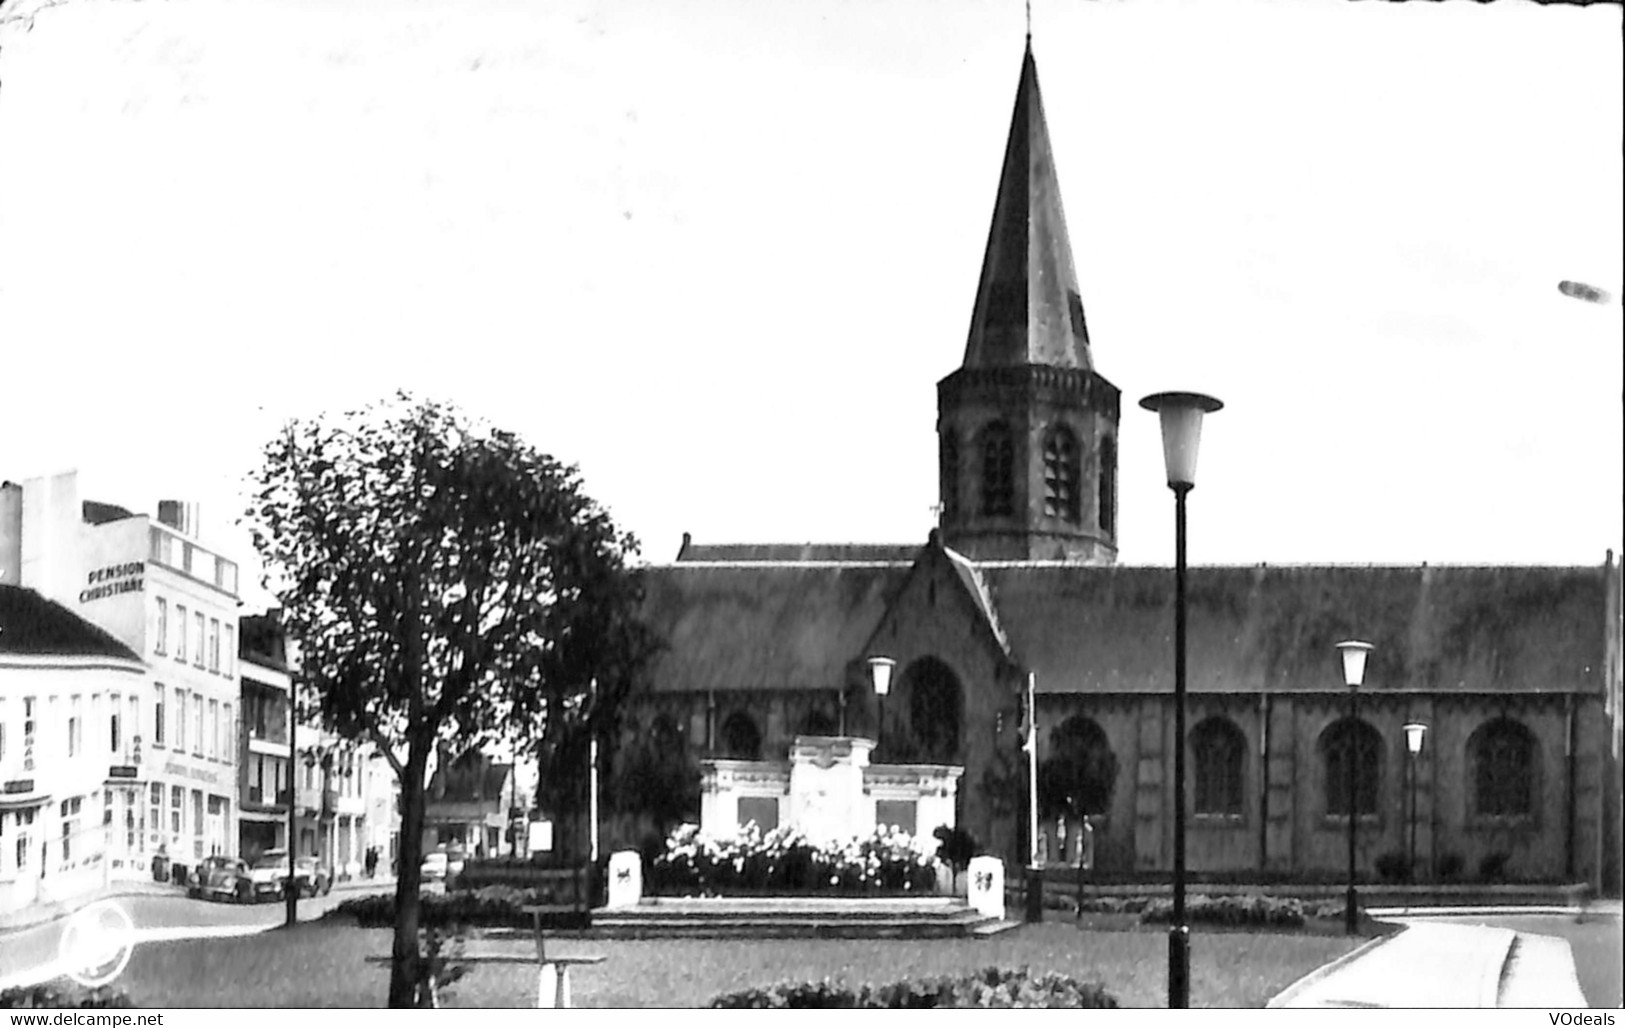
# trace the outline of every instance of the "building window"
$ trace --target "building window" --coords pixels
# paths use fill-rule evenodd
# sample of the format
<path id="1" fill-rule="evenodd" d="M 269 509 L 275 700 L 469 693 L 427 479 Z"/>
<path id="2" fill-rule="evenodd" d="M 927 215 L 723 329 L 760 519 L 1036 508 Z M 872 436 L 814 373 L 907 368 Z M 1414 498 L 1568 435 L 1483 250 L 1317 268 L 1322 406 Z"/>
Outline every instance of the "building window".
<path id="1" fill-rule="evenodd" d="M 233 713 L 233 705 L 227 701 L 222 706 L 220 759 L 229 763 L 234 759 L 236 740 L 236 728 Z"/>
<path id="2" fill-rule="evenodd" d="M 168 606 L 166 598 L 158 597 L 155 601 L 156 618 L 154 635 L 155 639 L 155 653 L 161 656 L 167 654 L 168 612 Z"/>
<path id="3" fill-rule="evenodd" d="M 82 798 L 77 797 L 60 802 L 61 844 L 60 862 L 64 867 L 72 861 L 73 841 L 79 830 L 79 817 L 82 807 Z"/>
<path id="4" fill-rule="evenodd" d="M 177 632 L 175 651 L 175 660 L 185 663 L 187 657 L 188 627 L 189 621 L 187 608 L 183 605 L 177 604 L 176 610 Z"/>
<path id="5" fill-rule="evenodd" d="M 224 634 L 223 673 L 229 678 L 234 676 L 236 649 L 234 627 L 228 624 L 223 627 Z"/>
<path id="6" fill-rule="evenodd" d="M 162 831 L 163 788 L 162 784 L 154 782 L 149 785 L 149 820 L 153 841 L 157 843 Z"/>
<path id="7" fill-rule="evenodd" d="M 120 751 L 121 746 L 120 725 L 120 714 L 118 710 L 119 697 L 115 696 L 111 698 L 113 706 L 109 719 L 109 731 L 110 753 L 117 755 Z"/>
<path id="8" fill-rule="evenodd" d="M 165 746 L 166 730 L 165 720 L 166 716 L 165 695 L 165 687 L 161 684 L 156 684 L 153 729 L 153 744 L 160 747 Z"/>
<path id="9" fill-rule="evenodd" d="M 981 515 L 986 516 L 1010 516 L 1014 511 L 1013 496 L 1014 447 L 1010 429 L 1002 422 L 994 422 L 984 428 L 981 437 Z"/>
<path id="10" fill-rule="evenodd" d="M 1076 438 L 1067 426 L 1057 426 L 1048 433 L 1044 444 L 1045 516 L 1075 523 L 1080 522 L 1079 473 L 1079 451 Z"/>
<path id="11" fill-rule="evenodd" d="M 193 625 L 195 630 L 193 662 L 196 667 L 201 668 L 205 667 L 205 615 L 201 612 L 194 613 Z"/>
<path id="12" fill-rule="evenodd" d="M 209 624 L 208 649 L 208 669 L 213 673 L 219 674 L 220 668 L 220 620 L 211 618 Z"/>
<path id="13" fill-rule="evenodd" d="M 208 728 L 205 746 L 206 756 L 211 759 L 219 757 L 220 722 L 220 709 L 218 700 L 210 699 L 207 702 L 208 717 L 207 724 Z"/>
<path id="14" fill-rule="evenodd" d="M 175 703 L 174 746 L 177 751 L 184 751 L 186 744 L 187 692 L 178 688 L 175 691 Z"/>
<path id="15" fill-rule="evenodd" d="M 1480 817 L 1508 819 L 1528 817 L 1534 810 L 1535 742 L 1533 736 L 1527 728 L 1517 721 L 1502 717 L 1491 721 L 1479 728 L 1469 739 L 1468 751 L 1473 777 L 1474 812 Z"/>
<path id="16" fill-rule="evenodd" d="M 959 481 L 959 449 L 957 432 L 951 428 L 944 428 L 941 435 L 940 452 L 940 500 L 942 516 L 946 518 L 954 518 L 958 511 Z"/>
<path id="17" fill-rule="evenodd" d="M 192 697 L 193 707 L 193 739 L 192 744 L 194 756 L 203 756 L 205 744 L 204 699 L 201 694 L 194 693 Z"/>
<path id="18" fill-rule="evenodd" d="M 1347 817 L 1349 813 L 1349 765 L 1352 760 L 1354 775 L 1354 809 L 1361 816 L 1371 816 L 1376 814 L 1380 766 L 1381 740 L 1374 728 L 1362 721 L 1344 717 L 1333 723 L 1322 733 L 1320 744 L 1324 775 L 1323 789 L 1326 800 L 1326 813 L 1331 816 Z"/>
<path id="19" fill-rule="evenodd" d="M 1099 505 L 1099 525 L 1103 534 L 1114 535 L 1115 527 L 1117 470 L 1117 455 L 1114 436 L 1105 436 L 1101 443 L 1100 454 L 1099 479 L 1097 489 Z"/>
<path id="20" fill-rule="evenodd" d="M 79 719 L 70 715 L 67 725 L 67 748 L 69 758 L 74 756 L 78 753 L 77 743 Z"/>
<path id="21" fill-rule="evenodd" d="M 722 727 L 722 739 L 725 756 L 730 759 L 757 760 L 761 759 L 761 733 L 754 720 L 746 713 L 741 711 L 730 715 Z"/>
<path id="22" fill-rule="evenodd" d="M 1238 816 L 1243 813 L 1244 777 L 1246 750 L 1245 738 L 1240 730 L 1226 718 L 1214 717 L 1203 720 L 1190 734 L 1195 770 L 1193 812 L 1198 815 L 1221 815 Z"/>
<path id="23" fill-rule="evenodd" d="M 178 845 L 179 839 L 183 834 L 183 812 L 185 792 L 181 786 L 172 786 L 170 795 L 171 803 L 171 833 Z"/>

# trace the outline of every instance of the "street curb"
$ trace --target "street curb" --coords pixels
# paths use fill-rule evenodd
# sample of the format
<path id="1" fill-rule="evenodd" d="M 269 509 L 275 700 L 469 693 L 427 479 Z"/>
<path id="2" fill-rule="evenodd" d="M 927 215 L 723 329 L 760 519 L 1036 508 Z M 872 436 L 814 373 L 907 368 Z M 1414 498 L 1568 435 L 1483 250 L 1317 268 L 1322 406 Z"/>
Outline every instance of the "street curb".
<path id="1" fill-rule="evenodd" d="M 0 938 L 33 930 L 71 916 L 76 911 L 101 900 L 144 897 L 185 896 L 184 888 L 176 887 L 173 892 L 133 888 L 112 892 L 82 894 L 65 901 L 56 901 L 39 906 L 39 916 L 32 920 L 14 924 L 0 924 Z"/>
<path id="2" fill-rule="evenodd" d="M 1365 956 L 1378 947 L 1399 937 L 1409 930 L 1409 926 L 1401 925 L 1398 930 L 1371 940 L 1336 959 L 1310 972 L 1290 985 L 1266 1004 L 1266 1009 L 1284 1008 L 1302 992 L 1355 960 Z"/>

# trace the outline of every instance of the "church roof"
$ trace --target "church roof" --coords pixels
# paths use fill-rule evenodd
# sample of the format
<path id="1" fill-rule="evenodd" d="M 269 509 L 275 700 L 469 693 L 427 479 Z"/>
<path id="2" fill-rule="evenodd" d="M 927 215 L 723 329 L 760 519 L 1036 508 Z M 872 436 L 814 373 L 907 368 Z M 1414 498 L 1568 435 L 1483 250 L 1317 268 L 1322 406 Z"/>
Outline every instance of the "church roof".
<path id="1" fill-rule="evenodd" d="M 1189 688 L 1196 693 L 1343 688 L 1333 646 L 1347 637 L 1374 643 L 1367 676 L 1367 691 L 1570 691 L 1579 683 L 1602 682 L 1605 640 L 1603 610 L 1609 573 L 1598 567 L 1504 566 L 1232 566 L 1189 569 Z M 891 563 L 678 564 L 648 569 L 645 616 L 669 646 L 653 668 L 652 685 L 662 691 L 826 689 L 840 687 L 910 574 L 910 565 Z M 1038 692 L 1151 693 L 1172 689 L 1173 573 L 1166 567 L 1107 567 L 1060 563 L 978 562 L 944 551 L 1000 644 L 1020 668 L 1036 672 Z"/>
<path id="2" fill-rule="evenodd" d="M 47 599 L 31 589 L 0 584 L 0 653 L 35 656 L 74 656 L 107 657 L 135 661 L 141 659 L 134 651 L 104 630 L 80 617 L 64 606 Z"/>
<path id="3" fill-rule="evenodd" d="M 1603 608 L 1606 575 L 1597 567 L 1333 566 L 1192 567 L 1188 579 L 1188 687 L 1193 691 L 1343 688 L 1334 644 L 1350 637 L 1374 643 L 1367 673 L 1368 690 L 1567 691 L 1589 676 L 1600 683 L 1604 653 Z M 1039 692 L 1155 692 L 1172 690 L 1173 574 L 1169 568 L 1002 564 L 982 566 L 1017 662 L 1036 673 Z"/>
<path id="4" fill-rule="evenodd" d="M 1043 365 L 1092 371 L 1090 346 L 1030 40 L 1024 57 L 963 364 L 965 368 Z"/>

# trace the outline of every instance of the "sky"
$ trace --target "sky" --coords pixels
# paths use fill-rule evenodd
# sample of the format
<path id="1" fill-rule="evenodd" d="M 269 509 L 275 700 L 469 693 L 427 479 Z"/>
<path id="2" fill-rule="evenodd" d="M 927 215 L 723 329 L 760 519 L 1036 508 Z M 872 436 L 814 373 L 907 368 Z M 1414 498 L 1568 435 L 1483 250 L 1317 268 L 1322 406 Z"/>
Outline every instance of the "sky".
<path id="1" fill-rule="evenodd" d="M 0 23 L 0 479 L 79 469 L 83 495 L 151 513 L 162 496 L 201 502 L 206 539 L 245 562 L 252 552 L 235 520 L 243 477 L 284 420 L 357 406 L 401 388 L 450 401 L 582 469 L 587 487 L 657 562 L 674 558 L 686 530 L 698 541 L 925 542 L 936 502 L 935 384 L 961 361 L 1022 54 L 1025 16 L 1018 0 L 718 0 L 518 3 L 505 0 L 8 0 Z M 1201 390 L 1226 402 L 1207 422 L 1189 524 L 1192 563 L 1599 563 L 1622 539 L 1621 8 L 1294 0 L 1034 0 L 1033 43 L 1097 369 L 1122 390 L 1119 562 L 1170 565 L 1173 515 L 1154 417 L 1136 401 L 1160 390 Z M 1561 279 L 1588 281 L 1616 297 L 1604 307 L 1560 295 Z"/>

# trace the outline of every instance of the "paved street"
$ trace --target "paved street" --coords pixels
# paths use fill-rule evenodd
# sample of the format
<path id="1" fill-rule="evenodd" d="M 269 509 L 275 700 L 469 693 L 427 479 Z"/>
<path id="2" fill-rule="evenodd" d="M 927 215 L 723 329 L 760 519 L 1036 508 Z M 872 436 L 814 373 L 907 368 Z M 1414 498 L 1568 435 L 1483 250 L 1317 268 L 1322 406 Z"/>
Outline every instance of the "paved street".
<path id="1" fill-rule="evenodd" d="M 111 899 L 127 913 L 136 931 L 137 945 L 168 940 L 252 934 L 282 924 L 286 914 L 281 902 L 245 906 L 190 899 L 178 890 L 171 894 L 123 896 Z M 57 959 L 67 918 L 61 918 L 32 927 L 0 933 L 0 989 L 47 980 L 58 975 Z M 393 882 L 381 880 L 376 883 L 337 887 L 327 896 L 300 900 L 299 911 L 300 920 L 314 920 L 346 898 L 393 889 Z"/>

